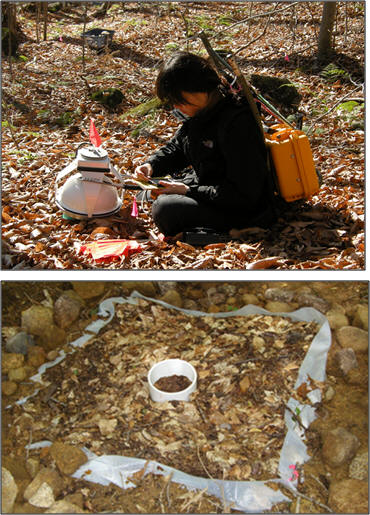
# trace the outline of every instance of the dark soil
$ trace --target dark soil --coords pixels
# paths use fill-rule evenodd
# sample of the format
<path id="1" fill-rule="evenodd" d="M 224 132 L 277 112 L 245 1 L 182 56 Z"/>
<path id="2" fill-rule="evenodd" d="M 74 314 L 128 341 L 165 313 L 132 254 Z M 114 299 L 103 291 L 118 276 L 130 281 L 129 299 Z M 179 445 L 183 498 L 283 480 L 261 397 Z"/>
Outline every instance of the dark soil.
<path id="1" fill-rule="evenodd" d="M 191 382 L 188 377 L 181 375 L 182 376 L 176 375 L 171 375 L 173 376 L 162 377 L 153 385 L 158 389 L 165 392 L 180 392 L 184 390 L 189 386 L 190 386 Z"/>

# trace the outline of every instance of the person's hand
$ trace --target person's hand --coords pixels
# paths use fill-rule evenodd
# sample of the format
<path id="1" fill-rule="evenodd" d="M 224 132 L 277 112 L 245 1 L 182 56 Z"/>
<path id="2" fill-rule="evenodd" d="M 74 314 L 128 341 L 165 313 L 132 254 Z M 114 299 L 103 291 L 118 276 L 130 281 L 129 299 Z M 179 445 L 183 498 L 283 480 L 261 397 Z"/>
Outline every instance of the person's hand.
<path id="1" fill-rule="evenodd" d="M 164 194 L 176 194 L 185 195 L 189 189 L 189 187 L 183 183 L 181 182 L 167 181 L 161 180 L 163 181 L 159 181 L 159 183 L 160 187 L 156 190 L 157 195 Z"/>
<path id="2" fill-rule="evenodd" d="M 149 180 L 152 175 L 153 171 L 152 167 L 150 163 L 144 163 L 144 164 L 137 166 L 134 172 L 133 177 L 134 179 L 141 180 Z"/>

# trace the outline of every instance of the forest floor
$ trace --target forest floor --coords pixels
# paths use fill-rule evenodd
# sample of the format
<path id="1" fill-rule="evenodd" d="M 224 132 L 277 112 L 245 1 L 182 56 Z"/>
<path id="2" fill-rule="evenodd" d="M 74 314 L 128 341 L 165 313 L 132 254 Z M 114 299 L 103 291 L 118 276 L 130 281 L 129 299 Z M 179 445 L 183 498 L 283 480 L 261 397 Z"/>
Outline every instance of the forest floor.
<path id="1" fill-rule="evenodd" d="M 368 372 L 367 353 L 357 352 L 357 368 L 345 374 L 338 365 L 336 353 L 341 349 L 337 335 L 340 324 L 355 325 L 358 306 L 368 307 L 368 286 L 366 282 L 175 282 L 104 282 L 98 295 L 98 287 L 67 282 L 14 282 L 2 284 L 4 342 L 23 325 L 25 311 L 32 307 L 52 309 L 57 322 L 56 301 L 73 288 L 84 298 L 83 307 L 75 321 L 65 329 L 68 343 L 58 347 L 35 335 L 35 346 L 23 362 L 28 377 L 17 383 L 14 393 L 7 391 L 11 382 L 3 373 L 2 410 L 2 464 L 14 476 L 18 489 L 13 513 L 48 513 L 34 498 L 30 504 L 26 491 L 35 475 L 44 468 L 56 477 L 51 483 L 56 501 L 74 504 L 77 513 L 227 513 L 232 507 L 221 498 L 209 495 L 205 491 L 194 493 L 162 476 L 134 474 L 135 488 L 122 490 L 112 483 L 106 486 L 89 481 L 89 468 L 82 479 L 73 479 L 70 473 L 62 473 L 61 460 L 48 447 L 27 449 L 27 445 L 47 440 L 78 449 L 84 447 L 98 455 L 130 456 L 155 461 L 198 476 L 242 480 L 267 480 L 277 476 L 276 467 L 284 435 L 283 406 L 292 390 L 302 351 L 311 341 L 312 324 L 295 324 L 290 327 L 278 317 L 232 317 L 228 318 L 194 317 L 146 301 L 118 306 L 112 320 L 82 348 L 73 349 L 70 343 L 81 336 L 89 324 L 97 318 L 97 307 L 103 299 L 128 295 L 134 289 L 170 304 L 207 313 L 233 311 L 250 302 L 268 310 L 278 306 L 271 298 L 291 298 L 284 304 L 287 311 L 306 306 L 320 308 L 330 320 L 333 338 L 328 358 L 325 381 L 319 385 L 324 397 L 316 407 L 317 418 L 305 433 L 309 461 L 295 468 L 299 477 L 298 494 L 281 487 L 291 501 L 277 504 L 265 512 L 311 513 L 346 512 L 367 513 L 367 494 L 362 491 L 366 480 L 366 463 L 362 466 L 360 478 L 351 460 L 357 450 L 355 462 L 368 451 Z M 146 377 L 152 361 L 179 356 L 193 363 L 198 373 L 198 391 L 190 402 L 153 403 L 148 397 Z M 67 354 L 64 360 L 44 372 L 40 393 L 19 406 L 14 402 L 35 391 L 35 383 L 27 378 L 37 371 L 37 366 L 55 356 L 62 348 Z M 346 443 L 337 435 L 328 456 L 324 449 L 337 428 L 353 435 L 357 445 L 349 451 Z M 303 403 L 309 386 L 305 383 L 296 393 Z M 351 484 L 352 491 L 345 493 L 344 484 Z M 3 348 L 3 358 L 13 356 Z M 333 456 L 340 461 L 336 464 L 329 462 Z"/>
<path id="2" fill-rule="evenodd" d="M 87 47 L 83 58 L 84 7 L 77 2 L 60 11 L 49 12 L 47 40 L 37 40 L 35 11 L 24 5 L 18 8 L 18 20 L 24 36 L 14 60 L 2 59 L 2 207 L 3 269 L 81 269 L 104 268 L 137 269 L 242 269 L 251 268 L 300 269 L 364 269 L 364 120 L 363 86 L 364 78 L 364 4 L 359 2 L 339 2 L 335 30 L 335 52 L 329 64 L 319 65 L 314 57 L 322 13 L 321 3 L 297 2 L 290 5 L 266 2 L 202 2 L 114 3 L 104 18 L 95 18 L 97 5 L 88 8 L 86 30 L 100 27 L 115 31 L 111 49 L 100 54 Z M 90 121 L 92 117 L 114 165 L 121 173 L 129 173 L 172 136 L 180 124 L 167 110 L 160 108 L 145 113 L 130 110 L 153 98 L 155 78 L 161 61 L 178 48 L 206 55 L 201 42 L 196 36 L 203 29 L 214 47 L 233 51 L 243 72 L 248 76 L 254 73 L 288 78 L 297 88 L 302 98 L 298 109 L 304 116 L 304 130 L 308 132 L 315 163 L 323 178 L 321 189 L 309 200 L 287 208 L 270 230 L 247 230 L 230 241 L 216 246 L 194 247 L 178 241 L 163 242 L 150 217 L 150 203 L 139 204 L 138 218 L 131 215 L 134 192 L 126 190 L 123 207 L 114 217 L 71 223 L 64 219 L 55 202 L 55 181 L 57 173 L 73 160 L 78 144 L 88 143 Z M 79 252 L 80 246 L 98 239 L 136 239 L 140 245 L 140 251 L 112 262 L 97 262 L 87 255 Z M 91 92 L 112 87 L 120 89 L 124 96 L 122 103 L 112 109 L 92 99 Z M 287 116 L 295 111 L 278 105 Z"/>

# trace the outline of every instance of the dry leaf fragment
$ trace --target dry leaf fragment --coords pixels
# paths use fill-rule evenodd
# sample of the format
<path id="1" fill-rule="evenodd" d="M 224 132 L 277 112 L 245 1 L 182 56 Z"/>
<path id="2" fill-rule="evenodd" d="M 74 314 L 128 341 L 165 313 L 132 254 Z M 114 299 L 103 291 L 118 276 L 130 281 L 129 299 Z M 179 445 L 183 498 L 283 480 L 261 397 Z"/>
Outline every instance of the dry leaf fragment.
<path id="1" fill-rule="evenodd" d="M 273 266 L 278 266 L 284 263 L 285 260 L 282 257 L 276 256 L 275 257 L 271 257 L 262 259 L 248 264 L 246 267 L 247 270 L 265 269 L 275 267 Z"/>

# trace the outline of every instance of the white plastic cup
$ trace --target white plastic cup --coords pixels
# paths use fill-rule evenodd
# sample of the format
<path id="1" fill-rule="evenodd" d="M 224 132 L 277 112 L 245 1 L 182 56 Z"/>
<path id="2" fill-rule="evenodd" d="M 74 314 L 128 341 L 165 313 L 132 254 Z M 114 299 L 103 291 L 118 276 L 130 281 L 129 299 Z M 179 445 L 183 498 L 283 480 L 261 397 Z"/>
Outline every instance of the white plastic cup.
<path id="1" fill-rule="evenodd" d="M 155 364 L 150 370 L 148 374 L 149 393 L 152 400 L 156 402 L 164 402 L 173 400 L 188 401 L 191 393 L 196 390 L 197 384 L 197 374 L 195 368 L 189 363 L 180 359 L 168 359 Z M 171 376 L 174 375 L 182 375 L 187 377 L 192 383 L 184 390 L 177 392 L 165 392 L 158 389 L 153 385 L 161 378 Z"/>

